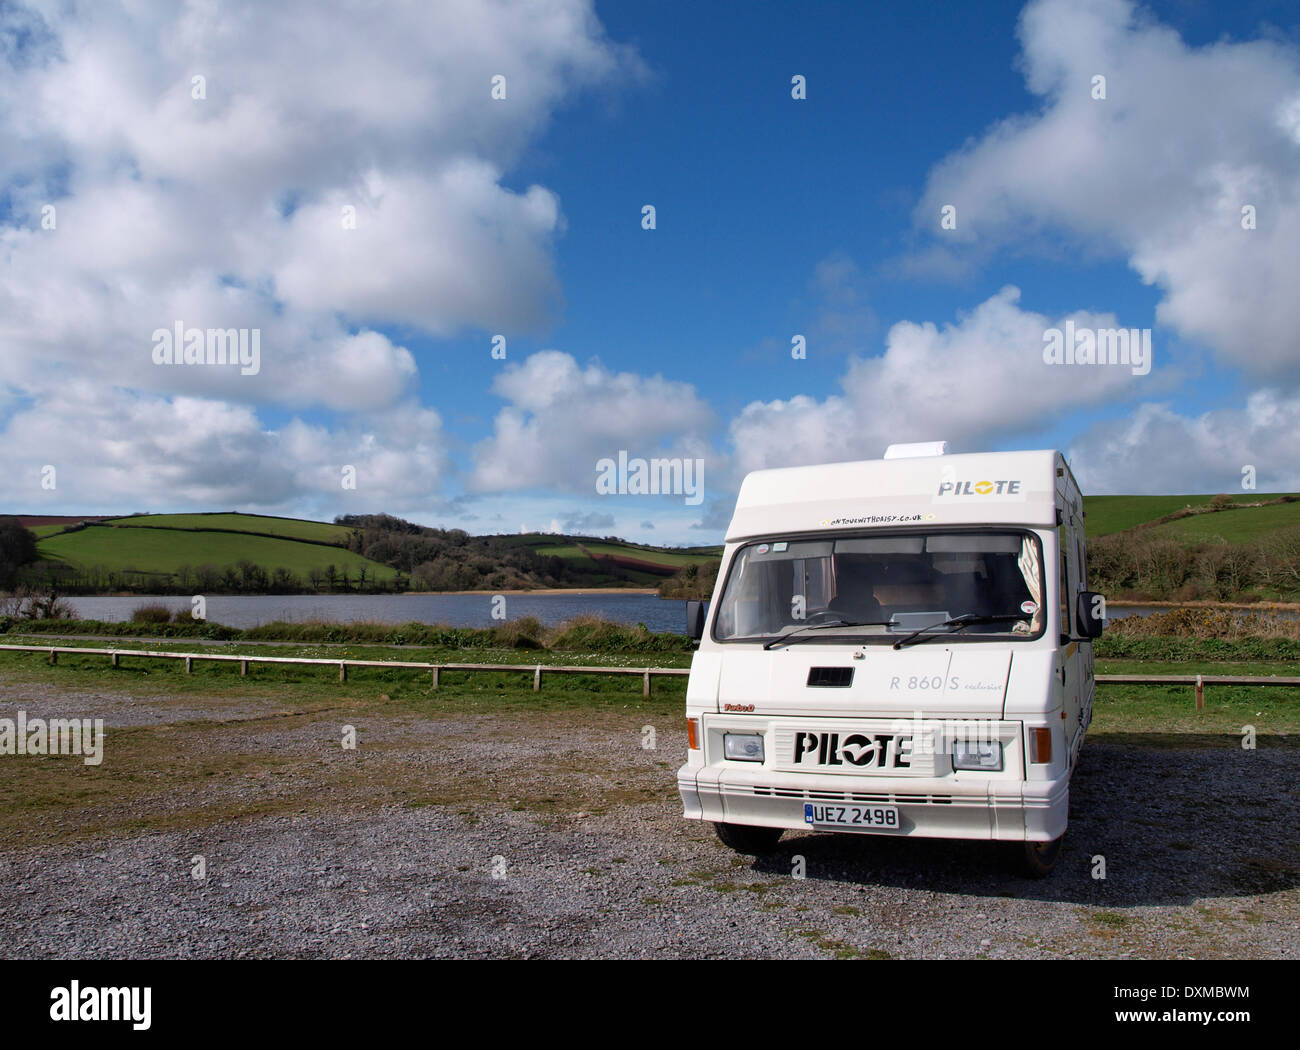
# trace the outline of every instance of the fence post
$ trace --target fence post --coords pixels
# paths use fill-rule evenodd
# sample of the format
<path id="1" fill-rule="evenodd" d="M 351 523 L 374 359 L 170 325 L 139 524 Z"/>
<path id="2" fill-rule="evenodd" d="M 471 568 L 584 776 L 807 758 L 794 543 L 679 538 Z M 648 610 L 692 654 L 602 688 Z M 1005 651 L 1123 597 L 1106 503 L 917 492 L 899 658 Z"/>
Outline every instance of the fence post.
<path id="1" fill-rule="evenodd" d="M 436 666 L 431 669 L 432 689 L 436 690 L 439 688 L 440 682 L 439 667 Z"/>
<path id="2" fill-rule="evenodd" d="M 651 695 L 651 673 L 649 667 L 644 671 L 643 680 L 643 697 L 648 699 Z"/>
<path id="3" fill-rule="evenodd" d="M 49 653 L 49 664 L 54 666 L 57 662 L 57 653 L 55 649 L 51 649 Z"/>
<path id="4" fill-rule="evenodd" d="M 536 692 L 540 691 L 542 675 L 542 667 L 539 663 L 535 669 L 533 683 L 533 691 Z"/>
<path id="5" fill-rule="evenodd" d="M 1204 696 L 1204 688 L 1202 675 L 1198 674 L 1196 678 L 1195 690 L 1196 710 L 1204 710 L 1205 705 Z"/>
<path id="6" fill-rule="evenodd" d="M 185 659 L 185 674 L 192 674 L 192 658 L 188 656 Z"/>
<path id="7" fill-rule="evenodd" d="M 113 652 L 110 657 L 111 667 L 119 667 L 119 656 L 117 652 Z"/>
<path id="8" fill-rule="evenodd" d="M 340 683 L 346 683 L 347 679 L 347 667 L 345 662 L 340 661 L 339 666 L 339 677 L 338 679 Z"/>
<path id="9" fill-rule="evenodd" d="M 248 672 L 248 660 L 240 660 L 240 676 L 247 676 Z"/>

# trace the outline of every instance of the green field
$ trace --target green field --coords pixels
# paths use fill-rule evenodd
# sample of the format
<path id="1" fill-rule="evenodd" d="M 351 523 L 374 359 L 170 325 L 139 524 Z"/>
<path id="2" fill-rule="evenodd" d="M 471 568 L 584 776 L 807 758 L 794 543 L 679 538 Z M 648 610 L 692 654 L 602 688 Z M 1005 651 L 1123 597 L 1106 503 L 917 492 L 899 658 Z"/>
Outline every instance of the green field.
<path id="1" fill-rule="evenodd" d="M 533 548 L 537 554 L 546 557 L 559 557 L 566 560 L 581 564 L 585 567 L 596 568 L 595 562 L 576 545 L 537 546 Z"/>
<path id="2" fill-rule="evenodd" d="M 41 558 L 61 561 L 81 569 L 101 567 L 107 571 L 175 574 L 183 564 L 195 568 L 201 565 L 225 567 L 247 560 L 269 571 L 282 567 L 305 578 L 312 569 L 323 570 L 332 563 L 340 574 L 346 569 L 354 582 L 363 566 L 369 578 L 383 583 L 397 575 L 393 569 L 341 548 L 244 533 L 172 529 L 125 528 L 91 524 L 80 531 L 60 534 L 40 541 L 38 548 Z"/>
<path id="3" fill-rule="evenodd" d="M 1210 497 L 1178 495 L 1158 496 L 1086 496 L 1084 500 L 1087 531 L 1090 538 L 1125 530 L 1181 509 L 1189 505 L 1196 506 L 1208 504 Z"/>
<path id="4" fill-rule="evenodd" d="M 235 513 L 206 513 L 202 514 L 166 514 L 137 516 L 110 520 L 106 524 L 121 527 L 144 528 L 161 528 L 181 530 L 231 530 L 239 532 L 261 534 L 316 543 L 344 546 L 353 530 L 345 526 L 299 519 Z"/>
<path id="5" fill-rule="evenodd" d="M 31 526 L 30 531 L 39 539 L 54 535 L 64 530 L 68 526 L 64 524 L 46 524 L 48 525 Z"/>
<path id="6" fill-rule="evenodd" d="M 1190 542 L 1221 536 L 1234 542 L 1253 541 L 1272 530 L 1290 524 L 1300 523 L 1300 503 L 1258 507 L 1245 507 L 1238 510 L 1195 515 L 1153 527 L 1151 535 L 1159 534 Z M 1208 507 L 1213 495 L 1172 495 L 1150 496 L 1085 496 L 1087 534 L 1091 538 L 1127 530 L 1189 507 Z M 1246 504 L 1279 499 L 1282 493 L 1231 493 L 1234 503 Z"/>
<path id="7" fill-rule="evenodd" d="M 586 558 L 580 547 L 598 556 L 610 555 L 635 558 L 662 565 L 675 567 L 685 564 L 721 558 L 722 545 L 687 548 L 665 548 L 633 543 L 613 543 L 602 540 L 542 533 L 527 534 L 498 537 L 513 546 L 528 546 L 545 556 L 555 555 L 566 558 L 581 559 Z"/>
<path id="8" fill-rule="evenodd" d="M 607 567 L 617 572 L 610 579 L 637 586 L 655 587 L 665 579 L 665 573 L 649 570 L 641 570 L 621 560 L 633 559 L 674 571 L 689 563 L 701 564 L 721 558 L 722 547 L 667 548 L 541 533 L 498 537 L 513 546 L 527 546 L 543 557 L 560 557 L 582 571 L 599 573 L 603 567 L 596 558 L 611 558 L 620 559 L 620 565 Z"/>
<path id="9" fill-rule="evenodd" d="M 1231 543 L 1253 543 L 1276 530 L 1300 524 L 1300 502 L 1261 506 L 1194 516 L 1153 527 L 1147 534 L 1153 537 L 1170 538 L 1185 542 L 1197 542 L 1221 540 Z"/>
<path id="10" fill-rule="evenodd" d="M 627 544 L 613 544 L 601 542 L 584 543 L 581 545 L 593 555 L 634 558 L 655 564 L 674 568 L 693 563 L 697 564 L 721 558 L 721 547 L 711 548 L 698 548 L 682 552 Z"/>
<path id="11" fill-rule="evenodd" d="M 503 534 L 496 537 L 509 546 L 519 546 L 530 547 L 540 552 L 544 548 L 550 548 L 560 546 L 572 546 L 573 538 L 549 533 L 527 533 L 525 534 Z"/>

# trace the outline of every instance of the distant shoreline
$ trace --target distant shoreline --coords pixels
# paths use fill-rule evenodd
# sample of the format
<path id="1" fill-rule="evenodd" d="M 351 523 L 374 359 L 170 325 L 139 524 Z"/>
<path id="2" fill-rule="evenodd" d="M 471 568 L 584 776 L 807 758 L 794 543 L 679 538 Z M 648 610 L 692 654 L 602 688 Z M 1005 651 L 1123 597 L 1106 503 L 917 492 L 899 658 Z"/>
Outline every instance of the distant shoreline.
<path id="1" fill-rule="evenodd" d="M 610 594 L 622 595 L 658 595 L 658 588 L 545 588 L 523 589 L 487 589 L 444 591 L 418 591 L 359 593 L 314 593 L 306 592 L 291 594 L 255 594 L 210 592 L 204 597 L 271 598 L 299 597 L 314 598 L 351 597 L 383 597 L 400 598 L 410 596 L 521 595 L 560 596 L 594 596 Z M 72 599 L 79 598 L 121 598 L 189 600 L 189 595 L 134 592 L 110 592 L 93 594 L 61 593 L 61 597 Z"/>
<path id="2" fill-rule="evenodd" d="M 466 590 L 452 591 L 407 591 L 393 597 L 416 596 L 465 595 L 532 595 L 549 596 L 553 595 L 576 596 L 595 596 L 609 594 L 629 594 L 658 595 L 657 588 L 537 588 L 533 589 Z"/>
<path id="3" fill-rule="evenodd" d="M 1183 601 L 1155 600 L 1144 601 L 1112 600 L 1107 599 L 1107 607 L 1121 608 L 1140 607 L 1177 609 L 1186 608 L 1222 609 L 1264 611 L 1274 610 L 1289 611 L 1300 611 L 1300 602 L 1286 602 L 1262 601 L 1253 603 L 1198 600 Z"/>

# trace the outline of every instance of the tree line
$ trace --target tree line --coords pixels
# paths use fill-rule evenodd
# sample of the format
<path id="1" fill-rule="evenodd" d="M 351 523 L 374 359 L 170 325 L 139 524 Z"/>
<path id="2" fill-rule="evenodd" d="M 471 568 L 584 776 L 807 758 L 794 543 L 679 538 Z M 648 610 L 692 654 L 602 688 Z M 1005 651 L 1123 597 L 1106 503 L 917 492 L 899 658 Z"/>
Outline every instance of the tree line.
<path id="1" fill-rule="evenodd" d="M 1212 541 L 1189 544 L 1170 539 L 1146 536 L 1139 530 L 1103 536 L 1089 542 L 1088 555 L 1089 587 L 1114 599 L 1183 601 L 1206 600 L 1300 600 L 1300 525 L 1281 528 L 1251 543 Z"/>
<path id="2" fill-rule="evenodd" d="M 104 565 L 77 566 L 38 558 L 36 535 L 19 524 L 16 518 L 0 519 L 0 591 L 18 587 L 63 593 L 95 594 L 128 591 L 167 595 L 202 594 L 400 593 L 408 591 L 498 590 L 606 586 L 631 579 L 614 563 L 592 565 L 540 553 L 532 547 L 506 536 L 472 536 L 463 530 L 421 526 L 388 514 L 340 515 L 334 522 L 349 528 L 348 540 L 338 547 L 395 570 L 395 576 L 377 580 L 373 568 L 330 562 L 302 571 L 241 560 L 234 564 L 185 564 L 170 572 L 112 568 Z"/>
<path id="3" fill-rule="evenodd" d="M 347 549 L 407 574 L 411 591 L 488 590 L 601 586 L 626 580 L 616 565 L 589 567 L 558 556 L 541 554 L 533 548 L 504 536 L 473 536 L 463 530 L 421 526 L 387 514 L 339 515 L 334 522 L 352 529 Z M 620 542 L 615 536 L 604 539 Z"/>

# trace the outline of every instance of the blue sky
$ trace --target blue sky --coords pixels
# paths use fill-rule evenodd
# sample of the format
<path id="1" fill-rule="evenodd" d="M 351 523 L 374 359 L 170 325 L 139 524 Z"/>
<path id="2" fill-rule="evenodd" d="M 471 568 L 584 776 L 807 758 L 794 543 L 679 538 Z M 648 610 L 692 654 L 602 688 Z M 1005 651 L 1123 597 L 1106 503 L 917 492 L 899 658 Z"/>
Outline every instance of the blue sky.
<path id="1" fill-rule="evenodd" d="M 1292 295 L 1300 270 L 1300 19 L 1294 5 L 1040 1 L 1032 4 L 589 4 L 571 0 L 542 15 L 524 4 L 391 5 L 371 41 L 358 39 L 349 4 L 257 11 L 0 4 L 0 202 L 0 448 L 11 467 L 0 500 L 27 514 L 239 509 L 327 518 L 346 511 L 382 511 L 479 532 L 559 528 L 676 545 L 717 542 L 746 469 L 880 455 L 887 441 L 948 438 L 956 449 L 1063 447 L 1087 492 L 1225 492 L 1253 464 L 1263 491 L 1300 489 L 1292 442 L 1300 415 L 1300 308 Z M 149 333 L 181 316 L 200 327 L 260 327 L 265 368 L 247 378 L 217 366 L 159 369 L 149 358 Z M 1154 366 L 1142 376 L 1122 366 L 1052 367 L 1041 362 L 1043 331 L 1072 317 L 1079 326 L 1151 328 Z M 595 464 L 620 452 L 701 460 L 705 498 L 596 494 Z M 338 210 L 357 207 L 358 229 L 338 234 Z M 956 204 L 957 230 L 939 229 L 943 204 Z M 492 73 L 506 76 L 507 98 L 488 98 Z M 1242 205 L 1258 208 L 1256 230 L 1236 222 Z M 791 359 L 793 335 L 807 337 L 807 359 Z M 272 46 L 289 32 L 299 40 L 286 58 Z M 793 75 L 807 77 L 807 99 L 791 98 Z M 494 334 L 507 337 L 506 360 L 490 356 Z M 342 467 L 355 467 L 356 489 L 338 484 Z M 645 204 L 656 208 L 656 229 L 640 225 Z"/>

